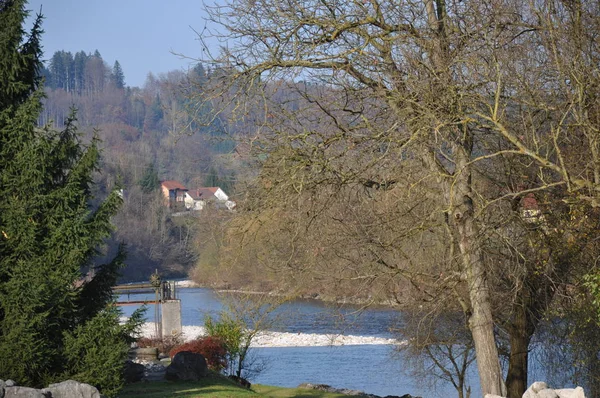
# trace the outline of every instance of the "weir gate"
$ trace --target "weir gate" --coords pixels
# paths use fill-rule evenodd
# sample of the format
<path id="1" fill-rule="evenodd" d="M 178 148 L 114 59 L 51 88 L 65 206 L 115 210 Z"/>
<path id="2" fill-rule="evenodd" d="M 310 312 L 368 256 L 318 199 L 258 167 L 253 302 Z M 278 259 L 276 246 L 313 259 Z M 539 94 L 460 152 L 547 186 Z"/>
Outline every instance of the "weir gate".
<path id="1" fill-rule="evenodd" d="M 116 303 L 117 306 L 154 304 L 154 315 L 155 337 L 162 339 L 164 337 L 178 335 L 182 333 L 181 312 L 181 301 L 178 297 L 177 285 L 177 281 L 162 281 L 156 272 L 150 277 L 150 282 L 118 285 L 113 288 L 113 293 L 120 295 L 119 299 Z M 141 295 L 145 295 L 146 299 L 142 300 L 136 299 Z M 153 294 L 153 299 L 147 299 L 148 296 Z"/>

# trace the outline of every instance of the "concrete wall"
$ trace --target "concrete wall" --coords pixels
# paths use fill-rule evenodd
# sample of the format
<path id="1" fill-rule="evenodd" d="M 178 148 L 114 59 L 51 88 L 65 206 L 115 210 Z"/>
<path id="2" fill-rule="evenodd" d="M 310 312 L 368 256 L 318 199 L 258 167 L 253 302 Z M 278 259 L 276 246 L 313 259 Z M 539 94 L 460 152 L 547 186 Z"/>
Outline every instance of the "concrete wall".
<path id="1" fill-rule="evenodd" d="M 181 301 L 178 299 L 174 300 L 167 300 L 161 304 L 162 324 L 162 335 L 163 337 L 181 334 L 182 330 L 181 311 Z"/>

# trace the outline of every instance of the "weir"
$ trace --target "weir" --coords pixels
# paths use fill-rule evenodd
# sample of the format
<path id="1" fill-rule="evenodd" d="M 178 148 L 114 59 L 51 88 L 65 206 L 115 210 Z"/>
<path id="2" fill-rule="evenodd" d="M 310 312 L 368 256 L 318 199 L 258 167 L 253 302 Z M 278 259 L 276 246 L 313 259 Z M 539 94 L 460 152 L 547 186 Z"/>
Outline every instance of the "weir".
<path id="1" fill-rule="evenodd" d="M 116 302 L 117 306 L 152 304 L 155 306 L 154 316 L 155 330 L 155 336 L 161 339 L 167 336 L 179 335 L 182 331 L 181 312 L 181 301 L 177 296 L 177 281 L 165 281 L 161 280 L 160 275 L 156 272 L 150 276 L 150 282 L 118 285 L 113 287 L 113 294 L 127 295 L 127 301 L 120 300 Z M 147 295 L 154 292 L 155 296 L 154 300 L 130 300 L 130 295 Z"/>

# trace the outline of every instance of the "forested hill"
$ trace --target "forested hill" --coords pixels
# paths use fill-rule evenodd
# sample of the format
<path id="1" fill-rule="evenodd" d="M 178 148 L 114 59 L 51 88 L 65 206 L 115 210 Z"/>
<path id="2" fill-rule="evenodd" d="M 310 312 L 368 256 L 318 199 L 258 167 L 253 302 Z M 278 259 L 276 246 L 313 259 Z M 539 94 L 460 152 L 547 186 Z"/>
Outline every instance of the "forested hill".
<path id="1" fill-rule="evenodd" d="M 49 58 L 43 70 L 46 92 L 45 108 L 39 120 L 41 125 L 50 124 L 59 129 L 75 107 L 79 128 L 88 139 L 95 131 L 102 141 L 103 163 L 98 178 L 101 187 L 112 188 L 119 178 L 125 189 L 125 205 L 118 217 L 116 239 L 125 241 L 129 248 L 128 267 L 124 274 L 126 279 L 146 278 L 155 268 L 163 269 L 164 273 L 183 276 L 195 261 L 197 255 L 193 248 L 194 225 L 190 223 L 174 223 L 157 200 L 157 191 L 140 185 L 142 178 L 178 180 L 188 187 L 219 186 L 232 196 L 236 172 L 238 167 L 233 145 L 228 134 L 236 133 L 217 118 L 209 127 L 196 125 L 189 113 L 193 90 L 201 86 L 211 72 L 199 64 L 188 72 L 174 71 L 157 76 L 149 74 L 143 87 L 130 87 L 118 61 L 108 63 L 96 49 L 94 53 L 57 51 Z"/>

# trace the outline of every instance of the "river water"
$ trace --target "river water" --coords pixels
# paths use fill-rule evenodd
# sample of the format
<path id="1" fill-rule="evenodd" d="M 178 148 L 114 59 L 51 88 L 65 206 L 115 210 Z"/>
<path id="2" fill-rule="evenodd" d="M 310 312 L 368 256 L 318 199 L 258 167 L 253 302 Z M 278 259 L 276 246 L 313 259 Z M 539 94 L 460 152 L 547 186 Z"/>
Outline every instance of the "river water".
<path id="1" fill-rule="evenodd" d="M 302 383 L 327 384 L 337 388 L 354 389 L 381 396 L 410 394 L 425 397 L 456 397 L 457 393 L 450 384 L 439 382 L 433 386 L 430 380 L 413 377 L 404 357 L 395 350 L 393 345 L 368 345 L 279 347 L 253 348 L 254 354 L 266 364 L 265 370 L 250 379 L 254 383 L 291 387 L 295 387 Z M 283 304 L 278 310 L 280 321 L 273 331 L 293 332 L 301 336 L 306 333 L 358 335 L 389 338 L 394 336 L 389 330 L 401 320 L 398 311 L 384 308 L 370 308 L 362 311 L 355 307 L 334 308 L 321 302 L 312 300 L 299 300 Z M 223 309 L 223 305 L 213 290 L 202 288 L 186 288 L 178 291 L 182 304 L 182 325 L 202 326 L 205 313 L 214 315 Z M 475 397 L 480 395 L 475 365 L 468 379 Z M 150 305 L 147 312 L 148 321 L 153 321 L 154 308 Z M 135 308 L 127 306 L 122 308 L 125 316 L 129 316 Z M 132 300 L 141 300 L 139 295 L 128 297 Z M 127 295 L 121 295 L 120 301 L 127 300 Z M 147 299 L 153 298 L 150 294 Z"/>

